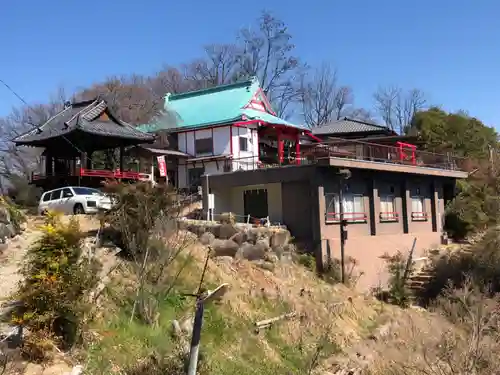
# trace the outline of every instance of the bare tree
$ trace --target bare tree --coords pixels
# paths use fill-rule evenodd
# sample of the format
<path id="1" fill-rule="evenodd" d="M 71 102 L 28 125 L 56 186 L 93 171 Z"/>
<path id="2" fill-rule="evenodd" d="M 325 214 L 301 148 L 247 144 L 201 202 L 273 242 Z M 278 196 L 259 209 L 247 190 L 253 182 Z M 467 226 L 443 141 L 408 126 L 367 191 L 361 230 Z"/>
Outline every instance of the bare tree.
<path id="1" fill-rule="evenodd" d="M 377 111 L 384 121 L 387 126 L 393 130 L 397 131 L 402 134 L 407 131 L 414 115 L 426 107 L 427 101 L 423 92 L 417 89 L 413 89 L 405 91 L 400 88 L 392 86 L 393 87 L 380 87 L 374 95 L 375 105 Z"/>
<path id="2" fill-rule="evenodd" d="M 230 83 L 236 81 L 238 76 L 237 67 L 238 49 L 236 45 L 230 44 L 213 44 L 203 47 L 206 55 L 205 58 L 196 60 L 185 67 L 185 79 L 188 81 L 194 81 L 195 85 L 199 85 L 203 88 L 216 86 Z"/>
<path id="3" fill-rule="evenodd" d="M 42 149 L 30 147 L 16 147 L 12 141 L 16 137 L 29 131 L 33 130 L 42 125 L 49 119 L 60 111 L 63 107 L 65 102 L 68 98 L 64 90 L 61 86 L 55 94 L 50 97 L 48 103 L 29 106 L 25 105 L 21 107 L 14 108 L 10 114 L 4 118 L 0 118 L 0 184 L 3 192 L 15 197 L 18 203 L 27 204 L 33 204 L 36 200 L 37 193 L 33 187 L 28 185 L 28 182 L 32 172 L 36 171 L 40 168 L 41 162 Z"/>
<path id="4" fill-rule="evenodd" d="M 267 12 L 263 12 L 259 20 L 259 27 L 257 31 L 247 28 L 241 31 L 238 39 L 240 50 L 238 56 L 238 78 L 248 78 L 254 75 L 258 77 L 265 93 L 275 108 L 278 116 L 286 117 L 292 110 L 291 103 L 296 103 L 300 98 L 300 77 L 303 66 L 297 57 L 293 55 L 294 46 L 291 42 L 292 37 L 283 21 L 276 18 Z"/>
<path id="5" fill-rule="evenodd" d="M 352 108 L 348 108 L 345 112 L 345 116 L 351 118 L 367 122 L 375 122 L 373 114 L 368 110 L 363 108 L 359 108 L 353 107 Z"/>
<path id="6" fill-rule="evenodd" d="M 60 88 L 57 93 L 51 99 L 48 104 L 41 104 L 14 108 L 9 116 L 0 119 L 0 176 L 7 181 L 11 181 L 14 176 L 17 177 L 29 178 L 32 172 L 36 170 L 41 161 L 41 149 L 26 147 L 16 147 L 12 141 L 16 137 L 40 126 L 62 109 L 67 97 L 64 90 Z"/>
<path id="7" fill-rule="evenodd" d="M 301 102 L 306 124 L 310 127 L 320 126 L 324 124 L 338 119 L 347 114 L 349 108 L 353 102 L 353 97 L 352 90 L 347 86 L 341 86 L 338 84 L 337 71 L 328 64 L 323 64 L 320 68 L 315 71 L 311 80 L 307 80 L 307 75 L 304 74 L 301 85 Z"/>
<path id="8" fill-rule="evenodd" d="M 131 75 L 133 76 L 112 77 L 108 78 L 104 83 L 96 84 L 89 88 L 81 91 L 78 95 L 78 99 L 89 100 L 93 99 L 99 95 L 105 99 L 112 110 L 123 121 L 133 124 L 140 124 L 147 123 L 151 118 L 157 114 L 163 103 L 162 100 L 153 89 L 150 80 L 140 75 Z"/>

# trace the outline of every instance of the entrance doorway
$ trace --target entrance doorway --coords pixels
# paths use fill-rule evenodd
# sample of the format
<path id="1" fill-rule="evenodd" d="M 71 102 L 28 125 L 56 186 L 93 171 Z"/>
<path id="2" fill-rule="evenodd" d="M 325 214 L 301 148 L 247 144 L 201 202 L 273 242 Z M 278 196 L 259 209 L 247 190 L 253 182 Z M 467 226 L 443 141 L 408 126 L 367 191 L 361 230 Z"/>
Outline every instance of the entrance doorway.
<path id="1" fill-rule="evenodd" d="M 250 214 L 251 220 L 256 219 L 261 219 L 265 218 L 269 215 L 268 208 L 268 196 L 267 189 L 254 189 L 252 190 L 245 190 L 243 194 L 244 196 L 244 214 L 247 218 Z"/>

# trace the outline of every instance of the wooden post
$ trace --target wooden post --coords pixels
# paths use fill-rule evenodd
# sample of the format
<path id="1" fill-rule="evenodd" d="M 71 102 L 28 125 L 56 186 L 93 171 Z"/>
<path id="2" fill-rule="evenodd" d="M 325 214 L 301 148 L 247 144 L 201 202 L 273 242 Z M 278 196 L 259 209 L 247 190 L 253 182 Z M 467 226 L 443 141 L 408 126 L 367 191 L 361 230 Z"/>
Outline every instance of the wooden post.
<path id="1" fill-rule="evenodd" d="M 282 136 L 282 132 L 280 128 L 278 128 L 276 129 L 277 133 L 277 138 L 278 156 L 279 163 L 280 165 L 283 163 L 283 159 L 284 155 L 283 156 L 284 150 L 284 148 Z"/>
<path id="2" fill-rule="evenodd" d="M 120 146 L 119 153 L 119 164 L 120 172 L 123 172 L 124 168 L 124 147 L 122 146 Z"/>
<path id="3" fill-rule="evenodd" d="M 87 164 L 87 156 L 86 152 L 81 152 L 80 157 L 80 168 L 86 168 Z"/>
<path id="4" fill-rule="evenodd" d="M 198 298 L 196 304 L 196 309 L 194 323 L 193 328 L 193 332 L 191 340 L 191 346 L 189 358 L 189 362 L 187 374 L 190 375 L 196 375 L 198 362 L 201 331 L 203 322 L 204 304 L 200 297 Z"/>
<path id="5" fill-rule="evenodd" d="M 295 143 L 296 151 L 295 149 L 296 157 L 296 164 L 299 165 L 300 165 L 301 162 L 300 157 L 300 136 L 298 132 L 297 131 L 296 138 L 296 145 Z"/>
<path id="6" fill-rule="evenodd" d="M 92 152 L 88 152 L 90 153 L 87 153 L 86 158 L 86 162 L 85 167 L 88 169 L 92 169 Z"/>

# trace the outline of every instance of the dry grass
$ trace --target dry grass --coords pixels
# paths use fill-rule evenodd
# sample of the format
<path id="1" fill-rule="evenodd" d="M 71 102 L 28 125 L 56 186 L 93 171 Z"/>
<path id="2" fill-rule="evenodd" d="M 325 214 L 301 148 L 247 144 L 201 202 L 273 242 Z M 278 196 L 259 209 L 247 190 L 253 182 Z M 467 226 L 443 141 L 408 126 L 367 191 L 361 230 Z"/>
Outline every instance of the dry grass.
<path id="1" fill-rule="evenodd" d="M 341 285 L 330 285 L 302 266 L 282 260 L 273 273 L 262 269 L 249 261 L 224 258 L 209 259 L 205 287 L 212 288 L 221 283 L 230 283 L 230 289 L 221 302 L 206 310 L 202 338 L 202 349 L 206 356 L 212 374 L 319 374 L 341 374 L 340 370 L 355 369 L 358 374 L 432 374 L 431 354 L 453 337 L 455 357 L 467 352 L 464 346 L 470 339 L 470 335 L 462 327 L 452 324 L 439 313 L 413 308 L 404 310 L 378 301 L 370 296 L 360 294 Z M 175 289 L 177 294 L 159 306 L 161 317 L 157 327 L 145 327 L 136 323 L 129 325 L 128 318 L 120 320 L 120 308 L 110 305 L 102 320 L 94 328 L 99 339 L 89 349 L 88 366 L 96 374 L 109 371 L 96 362 L 98 357 L 115 368 L 122 369 L 130 363 L 160 350 L 168 353 L 175 350 L 176 342 L 167 334 L 173 319 L 181 320 L 193 313 L 193 300 L 181 300 L 177 297 L 181 292 L 192 293 L 197 288 L 208 249 L 195 241 L 187 232 L 169 240 L 185 243 L 187 238 L 193 241 L 182 257 L 175 261 L 170 273 L 175 273 L 184 266 Z M 254 322 L 287 313 L 296 312 L 297 318 L 280 321 L 268 330 L 255 334 Z M 122 273 L 115 273 L 114 289 L 133 290 L 133 278 Z M 440 371 L 444 375 L 461 372 Z M 185 263 L 186 257 L 192 260 Z"/>

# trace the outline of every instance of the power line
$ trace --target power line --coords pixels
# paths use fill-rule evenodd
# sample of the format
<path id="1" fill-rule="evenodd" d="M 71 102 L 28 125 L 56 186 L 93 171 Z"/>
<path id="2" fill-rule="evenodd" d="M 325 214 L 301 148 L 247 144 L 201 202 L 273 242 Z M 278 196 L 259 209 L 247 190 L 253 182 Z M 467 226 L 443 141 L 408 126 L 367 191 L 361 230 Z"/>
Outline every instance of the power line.
<path id="1" fill-rule="evenodd" d="M 21 95 L 17 93 L 14 89 L 3 80 L 0 77 L 0 83 L 1 83 L 15 96 L 26 106 L 31 110 L 34 112 L 34 110 Z M 64 135 L 60 136 L 79 152 L 82 153 L 84 152 L 80 149 Z M 34 126 L 30 131 L 34 130 L 39 128 L 39 126 L 34 125 Z M 87 156 L 90 161 L 94 161 L 91 158 Z"/>
<path id="2" fill-rule="evenodd" d="M 10 86 L 4 81 L 1 79 L 0 78 L 0 83 L 1 83 L 14 95 L 27 106 L 30 107 L 26 101 Z"/>

